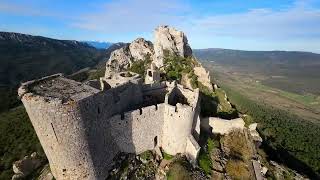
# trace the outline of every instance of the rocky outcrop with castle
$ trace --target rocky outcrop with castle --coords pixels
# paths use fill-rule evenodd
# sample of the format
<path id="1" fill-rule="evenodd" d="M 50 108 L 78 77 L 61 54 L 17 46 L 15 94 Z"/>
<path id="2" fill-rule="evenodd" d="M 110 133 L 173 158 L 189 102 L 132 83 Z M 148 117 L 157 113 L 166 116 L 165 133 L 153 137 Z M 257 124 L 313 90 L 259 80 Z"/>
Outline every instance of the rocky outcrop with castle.
<path id="1" fill-rule="evenodd" d="M 28 82 L 22 84 L 18 92 L 38 136 L 49 161 L 51 170 L 56 179 L 105 179 L 113 163 L 113 159 L 118 152 L 131 153 L 139 153 L 149 150 L 160 148 L 165 152 L 172 155 L 179 153 L 185 154 L 191 162 L 195 163 L 200 147 L 197 142 L 200 131 L 200 120 L 199 89 L 189 89 L 175 82 L 161 81 L 159 70 L 163 67 L 164 50 L 181 57 L 192 56 L 192 51 L 183 32 L 174 29 L 166 26 L 160 26 L 155 31 L 155 44 L 140 38 L 134 41 L 128 46 L 114 51 L 107 63 L 105 77 L 86 83 L 82 83 L 66 78 L 61 73 Z M 153 58 L 144 80 L 137 74 L 125 71 L 134 61 L 143 59 L 146 55 Z"/>
<path id="2" fill-rule="evenodd" d="M 17 92 L 23 103 L 49 162 L 50 168 L 46 167 L 39 179 L 45 177 L 59 179 L 113 179 L 137 177 L 133 172 L 140 172 L 132 166 L 142 163 L 147 165 L 138 167 L 143 170 L 143 179 L 164 179 L 170 175 L 169 167 L 170 163 L 175 163 L 184 159 L 189 161 L 186 166 L 193 179 L 254 179 L 264 179 L 268 169 L 261 162 L 256 150 L 261 145 L 262 139 L 256 129 L 258 124 L 245 121 L 246 116 L 229 110 L 233 108 L 224 91 L 217 86 L 212 84 L 209 73 L 197 60 L 193 55 L 187 39 L 184 33 L 168 26 L 158 26 L 154 32 L 154 42 L 139 38 L 119 49 L 113 51 L 106 64 L 104 76 L 97 79 L 84 82 L 78 82 L 68 78 L 61 74 L 56 74 L 23 83 Z M 13 164 L 13 170 L 15 174 L 12 179 L 26 178 L 41 165 L 35 152 L 21 160 L 17 161 Z M 177 81 L 170 79 L 167 72 L 169 64 L 176 64 L 176 61 L 184 61 L 192 64 L 184 64 L 180 62 L 180 75 Z M 200 110 L 219 110 L 224 108 L 228 109 L 222 114 L 206 114 Z M 133 72 L 132 67 L 136 67 L 138 62 L 144 62 L 138 64 L 144 68 L 143 73 Z M 159 155 L 152 154 L 151 160 L 143 159 L 143 154 L 151 151 Z M 150 165 L 152 170 L 148 172 L 143 167 Z M 122 173 L 121 168 L 127 169 L 124 177 Z M 165 156 L 173 158 L 169 162 Z M 170 72 L 175 72 L 173 67 Z M 123 162 L 128 165 L 123 167 Z"/>

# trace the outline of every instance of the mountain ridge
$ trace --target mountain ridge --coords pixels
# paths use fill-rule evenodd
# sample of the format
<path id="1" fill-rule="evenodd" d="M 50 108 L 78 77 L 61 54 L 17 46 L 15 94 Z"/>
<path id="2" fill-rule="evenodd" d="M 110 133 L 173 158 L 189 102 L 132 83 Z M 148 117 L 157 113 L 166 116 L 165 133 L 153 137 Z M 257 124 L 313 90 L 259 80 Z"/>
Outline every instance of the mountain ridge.
<path id="1" fill-rule="evenodd" d="M 221 48 L 194 48 L 193 51 L 204 51 L 208 50 L 221 51 L 234 51 L 251 52 L 281 52 L 298 53 L 307 53 L 320 55 L 320 53 L 313 52 L 309 51 L 290 50 L 247 50 L 237 49 Z"/>

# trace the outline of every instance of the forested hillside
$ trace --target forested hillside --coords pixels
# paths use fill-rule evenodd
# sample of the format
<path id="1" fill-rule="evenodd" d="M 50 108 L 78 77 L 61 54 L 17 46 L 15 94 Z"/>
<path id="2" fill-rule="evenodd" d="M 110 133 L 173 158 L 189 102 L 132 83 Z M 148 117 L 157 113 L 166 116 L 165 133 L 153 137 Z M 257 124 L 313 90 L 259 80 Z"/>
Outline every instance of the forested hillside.
<path id="1" fill-rule="evenodd" d="M 127 44 L 123 43 L 117 43 L 113 44 L 107 49 L 97 49 L 85 43 L 68 40 L 59 40 L 38 36 L 34 36 L 18 33 L 0 32 L 0 112 L 14 107 L 18 105 L 19 101 L 17 98 L 17 88 L 21 82 L 57 73 L 71 74 L 83 68 L 92 67 L 99 65 L 104 65 L 113 50 L 120 48 Z"/>
<path id="2" fill-rule="evenodd" d="M 87 44 L 76 41 L 61 40 L 57 40 L 38 36 L 34 36 L 16 33 L 0 32 L 0 86 L 14 86 L 24 81 L 47 75 L 61 72 L 69 74 L 83 68 L 93 66 L 103 59 L 104 55 L 104 51 L 98 50 Z"/>

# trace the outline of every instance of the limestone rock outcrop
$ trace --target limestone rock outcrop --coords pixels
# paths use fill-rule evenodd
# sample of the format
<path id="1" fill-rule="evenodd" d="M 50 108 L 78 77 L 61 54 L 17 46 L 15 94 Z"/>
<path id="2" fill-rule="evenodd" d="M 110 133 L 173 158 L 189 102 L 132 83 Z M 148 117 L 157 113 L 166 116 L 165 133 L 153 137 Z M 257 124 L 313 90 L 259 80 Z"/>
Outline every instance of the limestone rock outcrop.
<path id="1" fill-rule="evenodd" d="M 210 75 L 208 71 L 206 71 L 206 69 L 204 67 L 200 66 L 196 67 L 194 69 L 195 76 L 196 74 L 198 78 L 198 81 L 202 83 L 205 86 L 209 88 L 209 90 L 211 90 L 212 92 L 213 88 L 211 82 Z"/>
<path id="2" fill-rule="evenodd" d="M 167 26 L 160 26 L 155 30 L 154 35 L 155 39 L 153 44 L 149 41 L 142 38 L 138 38 L 128 45 L 117 50 L 113 51 L 107 63 L 105 78 L 111 77 L 113 73 L 121 72 L 128 69 L 133 62 L 137 60 L 143 60 L 146 56 L 150 56 L 152 59 L 154 64 L 159 68 L 163 66 L 165 51 L 166 50 L 171 54 L 172 54 L 184 57 L 188 57 L 192 56 L 192 50 L 188 43 L 187 38 L 183 32 Z"/>
<path id="3" fill-rule="evenodd" d="M 163 66 L 164 50 L 166 50 L 170 53 L 184 57 L 192 56 L 192 50 L 188 43 L 187 37 L 185 35 L 182 31 L 179 31 L 171 27 L 165 26 L 160 26 L 158 27 L 157 27 L 154 33 L 155 38 L 154 47 L 155 54 L 154 57 L 154 63 L 159 67 Z"/>
<path id="4" fill-rule="evenodd" d="M 125 70 L 128 69 L 133 62 L 139 60 L 143 60 L 147 55 L 152 56 L 153 54 L 153 48 L 152 43 L 142 38 L 138 38 L 131 43 L 127 46 L 123 47 L 112 52 L 110 57 L 106 65 L 106 70 L 105 77 L 110 77 L 114 73 L 120 72 Z"/>
<path id="5" fill-rule="evenodd" d="M 261 144 L 263 140 L 262 139 L 256 129 L 258 124 L 257 123 L 253 123 L 249 125 L 249 131 L 251 136 L 257 147 L 259 147 Z"/>
<path id="6" fill-rule="evenodd" d="M 138 38 L 132 42 L 129 46 L 130 52 L 133 58 L 138 60 L 142 60 L 144 59 L 146 55 L 148 55 L 152 56 L 154 54 L 153 49 L 153 45 L 150 41 L 146 41 L 146 40 L 142 38 Z"/>
<path id="7" fill-rule="evenodd" d="M 107 61 L 106 70 L 106 77 L 111 75 L 114 72 L 119 72 L 123 70 L 128 68 L 130 64 L 132 56 L 131 55 L 128 46 L 121 48 L 112 52 L 108 62 Z"/>
<path id="8" fill-rule="evenodd" d="M 35 170 L 39 167 L 41 166 L 42 162 L 36 152 L 35 152 L 30 155 L 32 156 L 26 156 L 21 160 L 15 161 L 13 164 L 13 170 L 15 174 L 13 175 L 12 179 L 20 179 L 25 177 L 32 173 Z"/>
<path id="9" fill-rule="evenodd" d="M 228 134 L 234 130 L 236 129 L 243 130 L 245 127 L 245 123 L 243 119 L 242 118 L 230 119 L 232 120 L 223 119 L 216 117 L 210 117 L 208 118 L 203 118 L 202 121 L 203 122 L 202 127 L 203 128 L 207 130 L 211 130 L 213 134 L 218 134 L 223 135 Z"/>

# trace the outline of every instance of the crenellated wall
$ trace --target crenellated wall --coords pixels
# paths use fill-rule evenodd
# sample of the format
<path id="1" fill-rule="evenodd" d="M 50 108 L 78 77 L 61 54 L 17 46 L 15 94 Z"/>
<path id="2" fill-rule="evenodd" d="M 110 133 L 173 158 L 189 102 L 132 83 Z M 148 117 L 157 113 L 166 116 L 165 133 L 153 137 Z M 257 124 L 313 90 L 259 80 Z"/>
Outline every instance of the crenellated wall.
<path id="1" fill-rule="evenodd" d="M 193 130 L 192 128 L 195 123 L 193 121 L 199 119 L 194 116 L 198 116 L 197 108 L 198 102 L 199 91 L 197 90 L 194 92 L 190 90 L 185 89 L 181 86 L 176 86 L 166 95 L 165 106 L 164 119 L 162 148 L 168 153 L 172 155 L 186 151 L 186 143 L 189 135 L 192 134 Z M 184 104 L 186 100 L 188 104 L 190 105 Z M 178 97 L 182 95 L 184 97 Z M 174 104 L 171 103 L 174 102 Z"/>
<path id="2" fill-rule="evenodd" d="M 120 152 L 139 153 L 153 149 L 157 146 L 163 148 L 165 152 L 174 155 L 178 153 L 186 153 L 191 159 L 197 156 L 198 147 L 196 141 L 189 140 L 197 126 L 198 114 L 198 90 L 192 91 L 171 83 L 162 83 L 147 85 L 140 84 L 138 79 L 122 81 L 111 88 L 100 90 L 90 86 L 64 78 L 59 74 L 23 84 L 19 90 L 19 94 L 35 129 L 49 161 L 52 172 L 56 179 L 104 179 L 107 175 L 115 155 Z M 169 105 L 169 98 L 178 98 L 176 105 Z M 185 98 L 185 103 L 179 102 L 180 98 Z M 149 100 L 154 97 L 156 101 Z"/>
<path id="3" fill-rule="evenodd" d="M 162 144 L 162 149 L 169 154 L 174 155 L 178 153 L 184 153 L 185 151 L 186 145 L 186 141 L 189 134 L 191 133 L 192 123 L 194 112 L 192 111 L 192 107 L 185 105 L 179 104 L 179 102 L 176 106 L 168 105 L 170 104 L 165 104 L 164 121 L 163 131 Z"/>
<path id="4" fill-rule="evenodd" d="M 151 150 L 155 148 L 155 146 L 161 146 L 162 131 L 163 121 L 163 116 L 164 104 L 159 104 L 156 106 L 150 106 L 146 107 L 136 110 L 125 113 L 121 115 L 116 115 L 110 118 L 110 124 L 112 137 L 114 138 L 118 146 L 122 152 L 133 153 L 139 153 L 143 152 L 147 150 Z"/>

